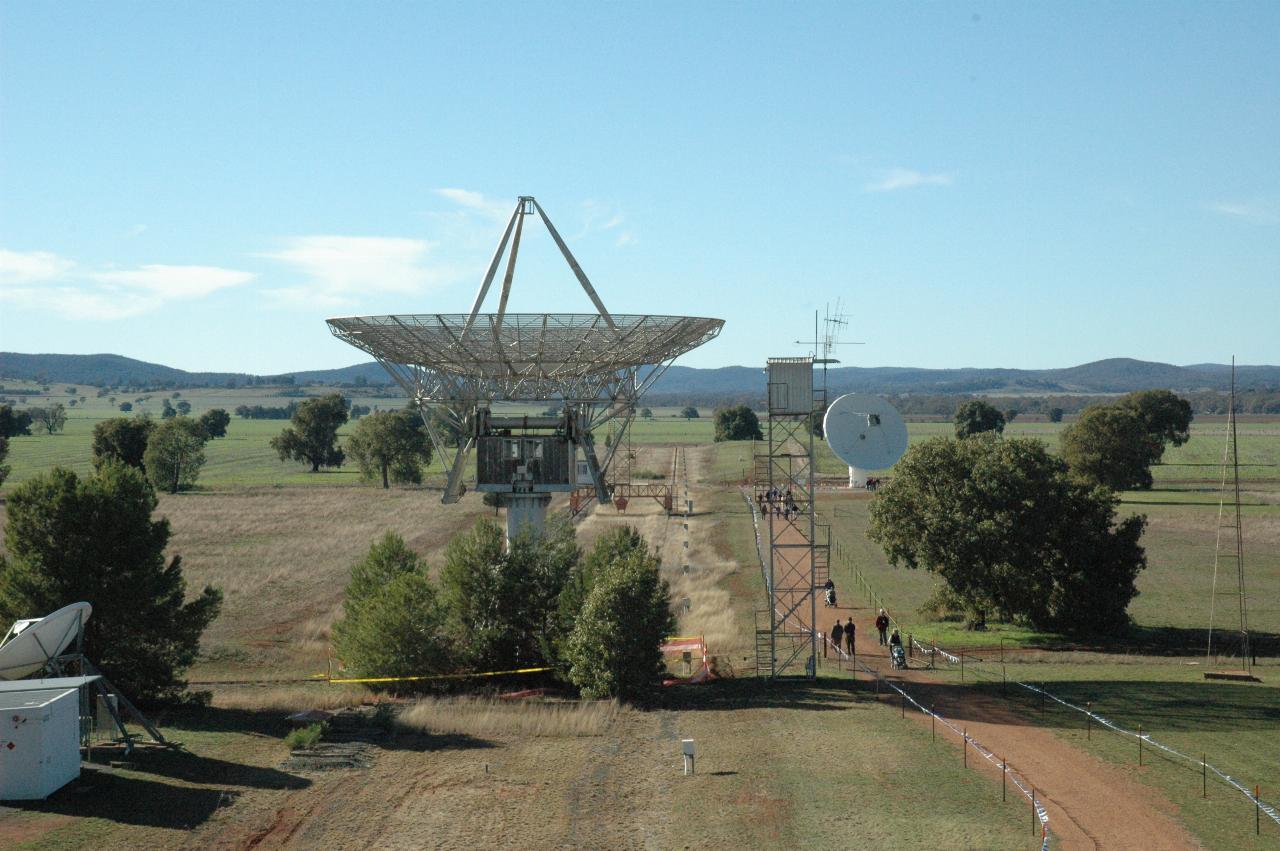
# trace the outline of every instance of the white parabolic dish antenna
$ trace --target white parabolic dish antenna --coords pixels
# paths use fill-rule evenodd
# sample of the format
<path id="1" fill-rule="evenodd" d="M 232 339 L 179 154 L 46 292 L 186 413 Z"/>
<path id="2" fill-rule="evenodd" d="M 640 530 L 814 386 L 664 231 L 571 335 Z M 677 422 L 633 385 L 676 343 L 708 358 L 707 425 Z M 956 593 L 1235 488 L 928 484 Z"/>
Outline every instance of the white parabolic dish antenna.
<path id="1" fill-rule="evenodd" d="M 851 480 L 859 478 L 865 480 L 865 471 L 888 469 L 904 454 L 908 444 L 907 430 L 901 415 L 885 400 L 877 396 L 861 394 L 847 394 L 836 399 L 828 408 L 823 421 L 825 439 L 834 453 L 851 468 Z"/>
<path id="2" fill-rule="evenodd" d="M 14 680 L 26 677 L 39 671 L 60 655 L 75 638 L 82 625 L 90 616 L 92 608 L 88 602 L 77 602 L 62 608 L 42 618 L 16 621 L 0 646 L 0 680 Z"/>

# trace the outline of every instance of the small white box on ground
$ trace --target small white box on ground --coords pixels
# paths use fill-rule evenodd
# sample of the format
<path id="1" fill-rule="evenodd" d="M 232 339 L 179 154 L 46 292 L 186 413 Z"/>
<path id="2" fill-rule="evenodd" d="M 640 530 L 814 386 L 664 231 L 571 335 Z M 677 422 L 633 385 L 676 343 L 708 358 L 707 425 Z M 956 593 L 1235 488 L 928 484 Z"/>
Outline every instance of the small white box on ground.
<path id="1" fill-rule="evenodd" d="M 0 800 L 36 800 L 45 798 L 80 775 L 79 719 L 79 697 L 77 688 L 38 690 L 0 694 Z"/>

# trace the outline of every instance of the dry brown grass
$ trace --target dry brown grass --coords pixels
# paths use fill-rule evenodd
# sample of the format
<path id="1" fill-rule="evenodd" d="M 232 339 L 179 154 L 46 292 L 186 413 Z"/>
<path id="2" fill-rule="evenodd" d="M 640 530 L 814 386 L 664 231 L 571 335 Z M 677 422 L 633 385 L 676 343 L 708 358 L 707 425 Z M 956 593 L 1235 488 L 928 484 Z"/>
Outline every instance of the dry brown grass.
<path id="1" fill-rule="evenodd" d="M 486 737 L 504 736 L 564 738 L 604 735 L 627 710 L 615 701 L 541 701 L 519 702 L 467 697 L 423 699 L 407 708 L 398 716 L 398 723 L 406 727 L 435 734 L 452 734 Z"/>
<path id="2" fill-rule="evenodd" d="M 312 709 L 322 709 L 327 710 L 359 705 L 375 698 L 372 692 L 358 685 L 333 685 L 318 683 L 289 686 L 221 686 L 213 688 L 212 706 L 227 709 L 262 710 L 294 712 Z"/>
<path id="3" fill-rule="evenodd" d="M 158 513 L 169 518 L 173 531 L 170 553 L 181 554 L 189 590 L 211 584 L 224 590 L 223 612 L 205 634 L 205 649 L 217 652 L 231 649 L 248 651 L 243 664 L 258 668 L 260 673 L 312 673 L 323 669 L 327 653 L 329 625 L 340 615 L 342 597 L 351 566 L 382 535 L 390 530 L 403 536 L 409 546 L 437 564 L 440 551 L 454 534 L 471 526 L 484 509 L 476 499 L 452 506 L 440 506 L 437 493 L 394 489 L 309 487 L 305 488 L 254 488 L 222 493 L 196 493 L 161 497 Z"/>

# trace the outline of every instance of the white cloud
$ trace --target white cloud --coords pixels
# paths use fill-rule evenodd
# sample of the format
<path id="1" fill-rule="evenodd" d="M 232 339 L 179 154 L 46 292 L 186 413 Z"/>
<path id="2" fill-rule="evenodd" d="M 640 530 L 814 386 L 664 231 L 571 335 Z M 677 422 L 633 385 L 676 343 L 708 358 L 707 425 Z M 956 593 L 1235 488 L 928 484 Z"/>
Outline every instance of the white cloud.
<path id="1" fill-rule="evenodd" d="M 884 173 L 880 179 L 866 185 L 865 190 L 869 192 L 887 192 L 929 185 L 946 186 L 952 184 L 952 176 L 944 174 L 928 174 L 904 168 L 893 168 Z"/>
<path id="2" fill-rule="evenodd" d="M 294 267 L 309 278 L 309 285 L 276 289 L 269 292 L 277 299 L 290 302 L 307 301 L 327 307 L 333 307 L 352 302 L 357 295 L 373 293 L 413 294 L 448 283 L 453 279 L 456 270 L 448 264 L 426 264 L 433 245 L 425 241 L 405 238 L 311 235 L 289 238 L 282 249 L 261 255 Z"/>
<path id="3" fill-rule="evenodd" d="M 620 233 L 615 243 L 616 247 L 624 247 L 636 244 L 640 241 L 634 234 L 628 231 Z"/>
<path id="4" fill-rule="evenodd" d="M 0 301 L 35 310 L 47 311 L 72 319 L 113 320 L 131 317 L 156 309 L 170 301 L 197 299 L 222 289 L 246 283 L 254 278 L 251 273 L 209 266 L 145 265 L 135 269 L 96 271 L 81 271 L 74 262 L 47 252 L 17 252 L 0 249 Z"/>
<path id="5" fill-rule="evenodd" d="M 0 287 L 53 280 L 62 276 L 71 270 L 75 264 L 71 261 L 50 252 L 39 251 L 23 252 L 0 249 Z"/>
<path id="6" fill-rule="evenodd" d="M 131 270 L 98 272 L 88 275 L 90 279 L 124 290 L 136 290 L 163 300 L 201 298 L 225 288 L 241 285 L 253 279 L 253 273 L 211 266 L 183 266 L 152 264 Z"/>
<path id="7" fill-rule="evenodd" d="M 478 192 L 457 188 L 440 188 L 435 191 L 440 196 L 462 207 L 482 213 L 488 217 L 505 223 L 510 217 L 515 208 L 515 203 L 490 199 Z"/>
<path id="8" fill-rule="evenodd" d="M 1210 204 L 1209 209 L 1216 214 L 1233 218 L 1242 219 L 1257 224 L 1273 224 L 1280 223 L 1280 215 L 1272 205 L 1260 201 L 1240 202 L 1219 201 Z"/>

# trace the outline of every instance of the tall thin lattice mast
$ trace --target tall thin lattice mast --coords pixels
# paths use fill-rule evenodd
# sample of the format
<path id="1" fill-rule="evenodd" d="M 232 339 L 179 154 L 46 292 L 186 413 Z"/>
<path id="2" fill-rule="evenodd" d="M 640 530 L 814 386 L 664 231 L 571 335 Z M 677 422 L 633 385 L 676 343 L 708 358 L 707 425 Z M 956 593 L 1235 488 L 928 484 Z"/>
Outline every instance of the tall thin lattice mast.
<path id="1" fill-rule="evenodd" d="M 1237 595 L 1242 664 L 1247 675 L 1252 673 L 1252 658 L 1248 625 L 1240 488 L 1238 440 L 1235 391 L 1235 362 L 1233 356 L 1226 443 L 1224 448 L 1222 481 L 1220 493 L 1219 516 L 1215 550 L 1207 658 L 1213 656 L 1213 625 L 1219 567 L 1223 561 L 1235 561 L 1237 576 Z M 1226 502 L 1229 495 L 1232 501 L 1232 513 L 1227 515 Z M 1231 477 L 1229 490 L 1228 483 L 1228 469 Z"/>

